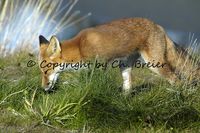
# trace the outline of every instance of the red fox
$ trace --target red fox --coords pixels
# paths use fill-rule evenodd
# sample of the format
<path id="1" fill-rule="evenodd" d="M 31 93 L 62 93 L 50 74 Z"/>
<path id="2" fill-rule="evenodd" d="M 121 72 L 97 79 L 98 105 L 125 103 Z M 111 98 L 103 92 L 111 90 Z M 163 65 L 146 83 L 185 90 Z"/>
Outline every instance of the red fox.
<path id="1" fill-rule="evenodd" d="M 153 62 L 158 62 L 165 65 L 162 67 L 149 67 L 152 71 L 164 77 L 172 84 L 180 81 L 180 80 L 176 73 L 177 71 L 180 73 L 186 74 L 186 69 L 191 74 L 196 75 L 193 77 L 200 77 L 200 70 L 198 66 L 193 65 L 191 59 L 186 56 L 186 52 L 184 52 L 178 48 L 168 36 L 164 30 L 161 26 L 147 19 L 143 18 L 130 18 L 126 19 L 122 19 L 113 21 L 105 24 L 90 28 L 85 29 L 80 32 L 73 38 L 69 40 L 66 40 L 60 43 L 58 39 L 53 35 L 49 41 L 42 36 L 39 36 L 40 48 L 40 59 L 39 57 L 40 68 L 42 72 L 42 87 L 47 91 L 51 91 L 55 84 L 60 72 L 64 69 L 59 69 L 63 63 L 73 63 L 87 60 L 95 57 L 102 58 L 107 61 L 115 59 L 119 59 L 128 64 L 132 64 L 141 56 L 146 63 Z M 127 67 L 120 67 L 122 75 L 123 81 L 123 89 L 125 93 L 129 93 L 131 89 L 131 80 L 132 82 L 131 74 L 132 66 Z M 188 67 L 183 71 L 182 68 L 183 65 Z M 47 63 L 53 63 L 58 65 L 54 66 Z"/>

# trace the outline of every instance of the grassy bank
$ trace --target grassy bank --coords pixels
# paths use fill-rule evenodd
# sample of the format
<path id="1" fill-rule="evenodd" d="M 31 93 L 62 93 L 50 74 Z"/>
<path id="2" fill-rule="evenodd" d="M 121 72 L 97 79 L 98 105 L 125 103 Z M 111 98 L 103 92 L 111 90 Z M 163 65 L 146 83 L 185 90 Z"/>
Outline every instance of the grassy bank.
<path id="1" fill-rule="evenodd" d="M 27 67 L 27 63 L 29 60 L 33 60 L 37 62 L 36 57 L 26 54 L 18 54 L 16 55 L 0 59 L 0 73 L 1 77 L 0 82 L 0 110 L 1 114 L 0 119 L 0 126 L 1 132 L 72 132 L 115 132 L 153 132 L 200 132 L 200 91 L 199 87 L 189 87 L 184 85 L 176 87 L 168 84 L 167 82 L 148 70 L 144 69 L 137 69 L 133 70 L 134 80 L 133 78 L 134 92 L 130 97 L 124 97 L 120 91 L 121 82 L 122 80 L 118 69 L 111 69 L 107 71 L 95 70 L 66 73 L 61 74 L 61 76 L 57 85 L 57 90 L 53 93 L 47 94 L 40 88 L 41 80 L 38 64 L 33 67 Z"/>

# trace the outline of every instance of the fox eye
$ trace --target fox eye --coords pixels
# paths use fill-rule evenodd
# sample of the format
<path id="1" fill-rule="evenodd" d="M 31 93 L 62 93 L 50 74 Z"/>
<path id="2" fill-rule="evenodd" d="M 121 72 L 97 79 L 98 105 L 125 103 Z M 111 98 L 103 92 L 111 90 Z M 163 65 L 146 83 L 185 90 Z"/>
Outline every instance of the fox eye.
<path id="1" fill-rule="evenodd" d="M 43 72 L 46 74 L 47 74 L 47 71 Z"/>
<path id="2" fill-rule="evenodd" d="M 43 72 L 46 74 L 47 74 L 47 72 L 51 69 L 49 69 Z"/>
<path id="3" fill-rule="evenodd" d="M 50 82 L 48 82 L 47 85 L 50 85 Z"/>

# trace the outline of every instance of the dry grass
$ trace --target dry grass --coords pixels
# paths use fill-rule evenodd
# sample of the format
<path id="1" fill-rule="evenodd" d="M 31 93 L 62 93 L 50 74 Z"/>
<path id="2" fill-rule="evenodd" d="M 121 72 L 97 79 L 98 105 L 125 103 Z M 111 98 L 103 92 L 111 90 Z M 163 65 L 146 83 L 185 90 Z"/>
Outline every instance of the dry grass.
<path id="1" fill-rule="evenodd" d="M 38 36 L 41 34 L 47 37 L 54 35 L 76 24 L 91 15 L 90 13 L 82 17 L 78 17 L 80 12 L 78 11 L 72 12 L 73 7 L 79 0 L 67 0 L 69 1 L 63 0 L 24 0 L 0 0 L 0 52 L 0 56 L 5 56 L 16 52 L 22 50 L 27 49 L 37 53 L 38 49 Z"/>

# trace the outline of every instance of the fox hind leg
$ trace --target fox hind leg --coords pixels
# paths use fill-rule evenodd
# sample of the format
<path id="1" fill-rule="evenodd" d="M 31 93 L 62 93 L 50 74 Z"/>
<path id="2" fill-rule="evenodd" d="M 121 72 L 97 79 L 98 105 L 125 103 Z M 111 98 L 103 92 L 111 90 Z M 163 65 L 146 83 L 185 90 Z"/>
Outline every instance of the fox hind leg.
<path id="1" fill-rule="evenodd" d="M 132 68 L 130 67 L 122 70 L 123 85 L 123 91 L 125 94 L 129 94 L 131 90 L 132 84 L 132 73 L 131 75 Z"/>
<path id="2" fill-rule="evenodd" d="M 126 58 L 121 60 L 122 63 L 127 64 L 128 67 L 125 67 L 121 66 L 120 69 L 122 74 L 123 84 L 123 91 L 125 95 L 130 94 L 132 86 L 132 67 L 135 62 L 140 56 L 138 53 L 135 53 Z"/>
<path id="3" fill-rule="evenodd" d="M 141 55 L 145 62 L 146 63 L 150 63 L 155 62 L 153 63 L 158 63 L 158 62 L 162 64 L 162 67 L 150 67 L 149 69 L 154 72 L 168 80 L 169 83 L 173 85 L 173 84 L 181 82 L 180 81 L 180 80 L 175 73 L 175 72 L 171 67 L 170 65 L 165 58 L 164 53 L 160 52 L 159 54 L 154 52 L 148 51 L 148 53 L 146 52 L 142 52 Z"/>

